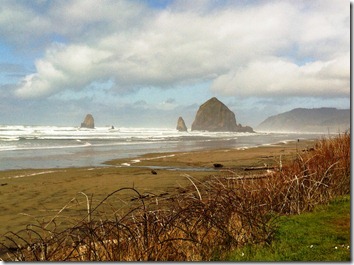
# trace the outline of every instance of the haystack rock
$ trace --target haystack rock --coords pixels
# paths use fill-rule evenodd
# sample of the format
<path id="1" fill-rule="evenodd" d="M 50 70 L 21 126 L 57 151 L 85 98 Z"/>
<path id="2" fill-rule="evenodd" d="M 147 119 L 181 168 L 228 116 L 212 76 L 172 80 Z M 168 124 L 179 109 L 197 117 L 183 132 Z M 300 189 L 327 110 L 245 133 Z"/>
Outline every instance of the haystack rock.
<path id="1" fill-rule="evenodd" d="M 94 119 L 92 115 L 91 114 L 87 114 L 84 120 L 81 124 L 81 128 L 92 128 L 93 130 L 94 126 Z"/>
<path id="2" fill-rule="evenodd" d="M 241 124 L 237 124 L 236 121 L 235 114 L 224 104 L 215 97 L 213 97 L 200 106 L 198 110 L 194 121 L 191 128 L 193 130 L 202 130 L 214 132 L 222 131 L 235 132 L 254 132 L 252 128 L 248 126 L 242 126 Z"/>
<path id="3" fill-rule="evenodd" d="M 186 126 L 184 121 L 182 117 L 179 117 L 177 123 L 177 127 L 175 128 L 179 131 L 187 131 L 187 126 Z"/>

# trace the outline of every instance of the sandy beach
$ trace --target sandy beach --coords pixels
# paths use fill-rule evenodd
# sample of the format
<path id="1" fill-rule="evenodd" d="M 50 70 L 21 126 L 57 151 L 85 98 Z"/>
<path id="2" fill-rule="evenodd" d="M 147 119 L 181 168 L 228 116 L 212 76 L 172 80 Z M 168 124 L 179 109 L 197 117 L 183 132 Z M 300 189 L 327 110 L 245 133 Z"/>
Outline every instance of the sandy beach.
<path id="1" fill-rule="evenodd" d="M 91 201 L 93 206 L 98 204 L 108 194 L 120 188 L 127 187 L 134 187 L 141 193 L 150 193 L 163 197 L 164 195 L 176 193 L 179 189 L 192 184 L 184 175 L 187 174 L 196 180 L 202 181 L 205 177 L 213 175 L 230 174 L 231 169 L 234 174 L 250 174 L 243 170 L 247 167 L 257 167 L 266 165 L 271 167 L 278 166 L 280 159 L 283 163 L 305 150 L 315 145 L 315 140 L 301 140 L 251 148 L 225 149 L 217 149 L 198 151 L 150 154 L 128 159 L 118 159 L 107 161 L 107 166 L 78 168 L 10 170 L 0 172 L 0 192 L 1 200 L 0 235 L 10 231 L 16 232 L 29 224 L 44 225 L 56 215 L 64 216 L 56 225 L 60 226 L 70 222 L 71 216 L 77 216 L 86 211 L 86 195 Z M 134 195 L 128 192 L 121 192 L 113 203 L 122 207 L 129 207 L 129 203 Z M 215 163 L 222 164 L 222 168 L 214 168 Z M 151 173 L 152 168 L 156 174 Z"/>

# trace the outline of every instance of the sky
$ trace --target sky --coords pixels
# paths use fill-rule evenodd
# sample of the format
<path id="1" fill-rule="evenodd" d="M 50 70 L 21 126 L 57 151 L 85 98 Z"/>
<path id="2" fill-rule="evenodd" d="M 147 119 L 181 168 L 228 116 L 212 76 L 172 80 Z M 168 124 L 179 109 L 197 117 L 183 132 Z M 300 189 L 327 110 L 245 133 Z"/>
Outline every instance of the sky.
<path id="1" fill-rule="evenodd" d="M 237 123 L 255 127 L 268 117 L 296 108 L 334 107 L 341 109 L 350 108 L 350 2 L 344 0 L 156 0 L 0 0 L 0 124 L 79 126 L 87 113 L 92 113 L 96 126 L 175 128 L 179 116 L 183 117 L 189 129 L 199 106 L 212 97 L 217 97 L 235 113 Z"/>

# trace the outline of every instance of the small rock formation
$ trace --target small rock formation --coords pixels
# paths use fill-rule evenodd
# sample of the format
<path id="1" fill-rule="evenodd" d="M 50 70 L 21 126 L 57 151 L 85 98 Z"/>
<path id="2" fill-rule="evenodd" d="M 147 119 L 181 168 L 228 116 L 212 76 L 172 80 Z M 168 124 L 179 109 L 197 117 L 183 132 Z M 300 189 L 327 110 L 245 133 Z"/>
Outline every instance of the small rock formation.
<path id="1" fill-rule="evenodd" d="M 84 120 L 81 124 L 81 128 L 89 128 L 93 129 L 94 127 L 94 119 L 92 115 L 91 114 L 87 114 Z"/>
<path id="2" fill-rule="evenodd" d="M 238 132 L 254 132 L 253 128 L 249 126 L 243 126 L 240 124 L 238 124 Z"/>
<path id="3" fill-rule="evenodd" d="M 184 121 L 182 117 L 179 117 L 177 123 L 177 127 L 175 128 L 179 131 L 187 131 L 187 126 L 186 126 Z"/>
<path id="4" fill-rule="evenodd" d="M 236 121 L 235 114 L 225 105 L 215 97 L 213 97 L 200 106 L 198 110 L 194 121 L 191 128 L 193 130 L 202 130 L 214 132 L 220 131 L 239 132 L 254 132 L 252 128 L 248 126 L 243 127 L 241 124 L 237 124 Z"/>

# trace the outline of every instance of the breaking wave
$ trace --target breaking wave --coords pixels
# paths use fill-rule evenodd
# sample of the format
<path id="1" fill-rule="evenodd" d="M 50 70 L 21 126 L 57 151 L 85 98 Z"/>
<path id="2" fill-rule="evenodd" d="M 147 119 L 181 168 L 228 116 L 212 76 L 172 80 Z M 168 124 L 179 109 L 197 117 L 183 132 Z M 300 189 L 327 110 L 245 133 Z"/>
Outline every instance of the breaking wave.
<path id="1" fill-rule="evenodd" d="M 165 128 L 128 128 L 124 127 L 113 129 L 109 127 L 98 127 L 94 129 L 85 129 L 74 127 L 9 125 L 0 125 L 0 170 L 24 168 L 34 168 L 99 166 L 105 161 L 117 158 L 124 158 L 137 157 L 146 153 L 179 152 L 207 149 L 222 148 L 246 148 L 285 141 L 289 141 L 299 138 L 315 138 L 314 134 L 310 135 L 282 133 L 251 133 L 217 132 L 196 131 L 180 132 L 175 129 Z"/>

